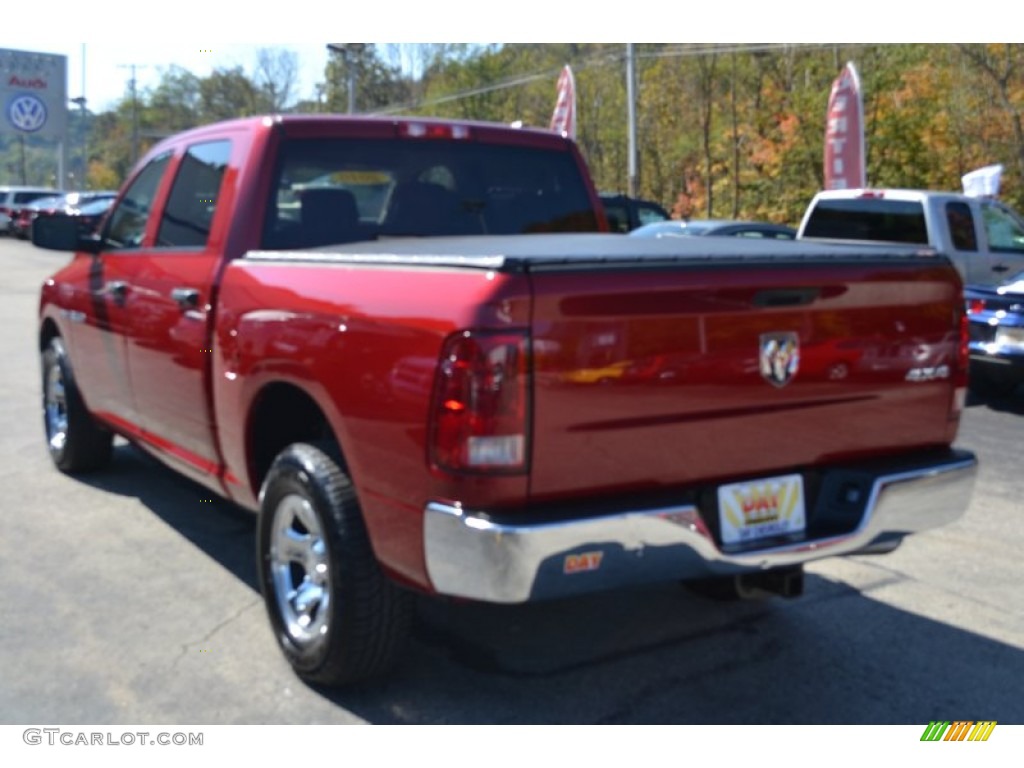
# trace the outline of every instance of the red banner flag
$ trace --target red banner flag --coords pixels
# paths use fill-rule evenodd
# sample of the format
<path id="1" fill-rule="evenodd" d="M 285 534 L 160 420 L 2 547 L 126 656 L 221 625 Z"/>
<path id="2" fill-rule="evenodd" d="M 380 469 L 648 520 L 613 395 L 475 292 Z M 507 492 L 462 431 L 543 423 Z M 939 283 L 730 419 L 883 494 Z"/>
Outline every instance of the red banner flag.
<path id="1" fill-rule="evenodd" d="M 859 78 L 853 63 L 847 63 L 833 84 L 828 102 L 824 157 L 824 189 L 863 188 L 867 186 L 865 166 L 865 152 L 863 108 Z"/>
<path id="2" fill-rule="evenodd" d="M 572 139 L 576 138 L 576 96 L 574 79 L 570 68 L 567 64 L 561 72 L 557 84 L 557 99 L 550 126 L 551 130 L 565 135 Z"/>

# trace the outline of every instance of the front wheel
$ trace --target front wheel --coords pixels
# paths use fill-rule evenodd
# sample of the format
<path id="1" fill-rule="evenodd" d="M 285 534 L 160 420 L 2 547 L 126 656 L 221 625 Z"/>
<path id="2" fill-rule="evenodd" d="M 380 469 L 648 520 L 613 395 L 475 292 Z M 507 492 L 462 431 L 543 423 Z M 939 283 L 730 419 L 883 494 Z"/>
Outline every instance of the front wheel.
<path id="1" fill-rule="evenodd" d="M 1001 370 L 995 370 L 977 365 L 973 365 L 970 370 L 969 386 L 983 396 L 1005 397 L 1013 394 L 1018 387 L 1019 379 Z"/>
<path id="2" fill-rule="evenodd" d="M 261 586 L 273 631 L 287 659 L 299 676 L 313 684 L 342 685 L 385 673 L 396 663 L 412 627 L 413 596 L 393 583 L 379 568 L 373 553 L 351 482 L 333 459 L 316 447 L 297 443 L 284 450 L 275 460 L 263 484 L 258 531 L 258 552 Z"/>
<path id="3" fill-rule="evenodd" d="M 112 456 L 113 434 L 98 425 L 87 409 L 76 384 L 63 342 L 59 337 L 54 337 L 42 353 L 42 385 L 44 426 L 49 453 L 56 466 L 63 472 L 74 473 L 98 469 L 107 464 Z"/>

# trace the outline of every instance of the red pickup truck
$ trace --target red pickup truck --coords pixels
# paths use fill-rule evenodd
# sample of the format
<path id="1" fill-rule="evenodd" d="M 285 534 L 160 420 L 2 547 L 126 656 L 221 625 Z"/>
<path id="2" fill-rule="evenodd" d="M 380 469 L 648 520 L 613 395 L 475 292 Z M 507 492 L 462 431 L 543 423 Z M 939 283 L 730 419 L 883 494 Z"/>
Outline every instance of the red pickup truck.
<path id="1" fill-rule="evenodd" d="M 38 331 L 46 438 L 56 467 L 71 473 L 99 468 L 110 459 L 112 435 L 119 434 L 212 491 L 258 513 L 258 557 L 262 588 L 275 637 L 300 677 L 334 685 L 381 673 L 396 660 L 410 625 L 414 592 L 493 602 L 522 602 L 658 579 L 714 579 L 738 592 L 799 593 L 803 563 L 823 556 L 892 550 L 905 535 L 950 522 L 966 511 L 976 469 L 974 455 L 952 447 L 964 401 L 968 358 L 961 285 L 956 270 L 941 255 L 835 245 L 707 238 L 647 240 L 610 235 L 592 184 L 574 143 L 552 133 L 484 124 L 420 120 L 293 116 L 232 121 L 187 132 L 158 144 L 140 163 L 96 235 L 84 236 L 60 218 L 38 223 L 36 245 L 77 252 L 42 288 Z"/>

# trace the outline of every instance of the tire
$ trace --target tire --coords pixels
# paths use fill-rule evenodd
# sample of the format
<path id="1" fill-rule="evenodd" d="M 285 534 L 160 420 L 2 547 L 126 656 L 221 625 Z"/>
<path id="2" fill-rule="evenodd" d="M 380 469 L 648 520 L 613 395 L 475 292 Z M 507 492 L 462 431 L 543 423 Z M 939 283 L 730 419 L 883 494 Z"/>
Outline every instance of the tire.
<path id="1" fill-rule="evenodd" d="M 975 365 L 970 368 L 969 387 L 982 396 L 1005 397 L 1013 394 L 1020 383 L 1018 379 L 1000 370 L 994 370 L 979 365 Z"/>
<path id="2" fill-rule="evenodd" d="M 54 337 L 42 354 L 42 392 L 44 427 L 49 453 L 55 465 L 63 472 L 70 474 L 97 470 L 109 463 L 112 454 L 113 434 L 99 426 L 87 409 L 76 384 L 72 369 L 62 339 Z"/>
<path id="3" fill-rule="evenodd" d="M 294 671 L 307 682 L 329 686 L 340 686 L 387 673 L 396 663 L 411 632 L 414 604 L 412 594 L 396 586 L 381 570 L 375 559 L 351 481 L 330 456 L 315 446 L 294 443 L 276 457 L 262 486 L 257 545 L 261 587 L 274 635 Z"/>

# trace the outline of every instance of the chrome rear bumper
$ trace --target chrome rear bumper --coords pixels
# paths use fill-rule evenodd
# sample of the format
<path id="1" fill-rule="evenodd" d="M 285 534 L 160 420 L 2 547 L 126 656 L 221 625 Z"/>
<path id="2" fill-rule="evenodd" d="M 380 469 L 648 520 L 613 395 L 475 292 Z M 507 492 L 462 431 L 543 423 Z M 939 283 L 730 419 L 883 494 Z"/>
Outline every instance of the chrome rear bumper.
<path id="1" fill-rule="evenodd" d="M 535 524 L 511 524 L 454 504 L 432 502 L 425 507 L 424 538 L 427 571 L 437 593 L 496 603 L 514 603 L 612 588 L 633 583 L 735 574 L 798 564 L 830 556 L 893 549 L 904 535 L 942 526 L 958 519 L 968 508 L 977 469 L 977 459 L 967 451 L 953 451 L 944 458 L 887 472 L 873 472 L 859 519 L 848 533 L 809 539 L 763 548 L 729 552 L 720 547 L 695 506 L 686 505 L 624 511 L 610 515 Z"/>

